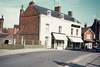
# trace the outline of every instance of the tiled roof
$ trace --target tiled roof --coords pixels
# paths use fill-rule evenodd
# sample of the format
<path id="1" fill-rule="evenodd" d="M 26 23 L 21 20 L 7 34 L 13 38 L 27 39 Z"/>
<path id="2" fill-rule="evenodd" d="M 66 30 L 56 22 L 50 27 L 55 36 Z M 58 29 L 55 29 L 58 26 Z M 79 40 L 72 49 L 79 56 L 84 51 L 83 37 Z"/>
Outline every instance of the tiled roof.
<path id="1" fill-rule="evenodd" d="M 89 27 L 85 27 L 87 28 L 82 28 L 82 33 L 84 33 L 89 29 L 91 28 Z"/>

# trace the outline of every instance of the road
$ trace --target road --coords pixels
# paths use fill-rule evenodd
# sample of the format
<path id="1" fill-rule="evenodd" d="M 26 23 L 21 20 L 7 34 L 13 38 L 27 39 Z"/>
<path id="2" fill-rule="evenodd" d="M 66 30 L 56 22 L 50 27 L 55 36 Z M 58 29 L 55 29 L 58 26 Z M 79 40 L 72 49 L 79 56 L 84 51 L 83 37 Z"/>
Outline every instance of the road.
<path id="1" fill-rule="evenodd" d="M 0 57 L 0 67 L 59 67 L 59 62 L 66 62 L 71 60 L 77 58 L 82 55 L 89 54 L 89 52 L 74 51 L 66 50 L 67 51 L 64 50 L 62 51 L 48 51 L 36 52 L 26 53 L 13 55 L 3 56 Z"/>

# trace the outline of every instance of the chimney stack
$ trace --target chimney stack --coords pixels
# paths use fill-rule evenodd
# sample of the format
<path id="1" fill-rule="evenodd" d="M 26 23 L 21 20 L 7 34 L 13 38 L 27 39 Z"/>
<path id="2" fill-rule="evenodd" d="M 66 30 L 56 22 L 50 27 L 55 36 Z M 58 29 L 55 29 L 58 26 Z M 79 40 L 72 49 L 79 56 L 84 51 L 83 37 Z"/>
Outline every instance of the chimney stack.
<path id="1" fill-rule="evenodd" d="M 2 20 L 4 20 L 3 14 L 2 16 Z"/>
<path id="2" fill-rule="evenodd" d="M 97 19 L 94 19 L 94 22 L 97 22 Z"/>
<path id="3" fill-rule="evenodd" d="M 23 5 L 21 5 L 21 8 L 20 10 L 22 13 L 23 9 Z"/>
<path id="4" fill-rule="evenodd" d="M 84 27 L 85 29 L 87 26 L 87 24 L 85 24 Z"/>
<path id="5" fill-rule="evenodd" d="M 68 16 L 72 17 L 72 11 L 68 11 Z"/>
<path id="6" fill-rule="evenodd" d="M 29 4 L 31 6 L 33 6 L 35 4 L 32 0 Z"/>
<path id="7" fill-rule="evenodd" d="M 60 13 L 61 13 L 61 6 L 56 6 L 54 10 Z"/>

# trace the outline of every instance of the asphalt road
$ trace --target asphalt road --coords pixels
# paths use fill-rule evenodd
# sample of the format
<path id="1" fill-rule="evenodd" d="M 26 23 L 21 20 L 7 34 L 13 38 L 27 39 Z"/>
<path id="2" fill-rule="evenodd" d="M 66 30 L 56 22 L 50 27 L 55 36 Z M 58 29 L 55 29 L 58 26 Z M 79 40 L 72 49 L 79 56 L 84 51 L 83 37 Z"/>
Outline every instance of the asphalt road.
<path id="1" fill-rule="evenodd" d="M 66 62 L 76 58 L 81 55 L 88 54 L 89 52 L 74 51 L 71 51 L 67 50 L 65 51 L 47 51 L 39 52 L 35 52 L 31 53 L 33 52 L 29 53 L 20 54 L 5 56 L 1 56 L 0 59 L 0 67 L 59 67 L 59 62 Z"/>

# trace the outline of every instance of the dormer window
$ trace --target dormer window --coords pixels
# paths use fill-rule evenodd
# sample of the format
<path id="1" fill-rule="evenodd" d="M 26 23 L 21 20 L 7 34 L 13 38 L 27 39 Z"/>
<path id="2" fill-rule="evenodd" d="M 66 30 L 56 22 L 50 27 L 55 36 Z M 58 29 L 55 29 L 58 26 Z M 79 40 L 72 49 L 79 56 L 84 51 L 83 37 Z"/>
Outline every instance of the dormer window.
<path id="1" fill-rule="evenodd" d="M 59 16 L 60 18 L 64 18 L 64 14 L 61 13 Z"/>
<path id="2" fill-rule="evenodd" d="M 51 16 L 51 10 L 47 10 L 47 15 Z"/>

